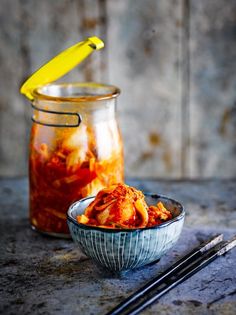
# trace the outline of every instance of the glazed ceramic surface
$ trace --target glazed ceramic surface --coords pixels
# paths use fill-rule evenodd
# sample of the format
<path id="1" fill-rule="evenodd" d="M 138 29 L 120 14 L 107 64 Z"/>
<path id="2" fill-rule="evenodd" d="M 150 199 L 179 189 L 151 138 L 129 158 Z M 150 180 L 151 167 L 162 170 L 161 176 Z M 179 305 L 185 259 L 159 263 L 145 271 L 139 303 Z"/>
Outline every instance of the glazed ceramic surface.
<path id="1" fill-rule="evenodd" d="M 164 204 L 169 211 L 173 213 L 173 219 L 166 222 L 160 225 L 152 227 L 139 229 L 108 229 L 80 224 L 76 220 L 77 215 L 84 213 L 85 208 L 93 201 L 95 197 L 89 197 L 81 200 L 75 203 L 69 208 L 68 215 L 68 226 L 73 239 L 79 246 L 82 251 L 96 262 L 104 267 L 114 271 L 118 271 L 132 269 L 148 264 L 157 260 L 169 250 L 177 241 L 181 233 L 184 221 L 185 213 L 181 204 L 174 200 L 169 198 L 153 194 L 145 194 L 146 201 L 149 205 L 153 205 L 160 201 Z"/>

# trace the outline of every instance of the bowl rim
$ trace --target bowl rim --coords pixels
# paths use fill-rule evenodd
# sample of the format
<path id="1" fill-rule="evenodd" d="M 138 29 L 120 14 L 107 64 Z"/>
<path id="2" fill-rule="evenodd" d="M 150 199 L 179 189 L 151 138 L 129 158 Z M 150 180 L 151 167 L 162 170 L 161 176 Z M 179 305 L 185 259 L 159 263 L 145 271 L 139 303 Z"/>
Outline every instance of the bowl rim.
<path id="1" fill-rule="evenodd" d="M 109 228 L 102 227 L 83 224 L 78 222 L 73 218 L 71 214 L 75 207 L 76 206 L 86 200 L 91 199 L 96 197 L 94 196 L 90 196 L 79 200 L 73 203 L 69 208 L 67 212 L 67 220 L 78 226 L 80 228 L 91 230 L 97 230 L 108 233 L 115 233 L 128 232 L 141 231 L 155 229 L 160 229 L 172 224 L 177 221 L 179 221 L 185 217 L 185 210 L 182 204 L 174 199 L 168 197 L 163 195 L 161 195 L 154 193 L 144 193 L 145 197 L 146 196 L 157 198 L 161 198 L 166 199 L 177 204 L 180 208 L 180 214 L 174 218 L 172 219 L 155 226 L 140 228 L 131 228 L 127 229 Z"/>

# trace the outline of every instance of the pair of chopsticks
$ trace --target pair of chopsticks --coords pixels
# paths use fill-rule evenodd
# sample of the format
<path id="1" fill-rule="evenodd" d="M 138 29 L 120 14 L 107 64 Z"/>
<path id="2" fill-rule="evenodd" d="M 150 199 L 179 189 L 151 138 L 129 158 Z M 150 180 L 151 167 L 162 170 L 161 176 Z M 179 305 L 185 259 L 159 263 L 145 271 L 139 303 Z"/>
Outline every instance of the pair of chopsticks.
<path id="1" fill-rule="evenodd" d="M 174 264 L 163 273 L 153 279 L 109 312 L 107 315 L 134 315 L 139 313 L 147 307 L 154 303 L 159 298 L 173 288 L 187 279 L 207 265 L 218 257 L 224 254 L 236 246 L 236 234 L 230 241 L 223 241 L 223 234 L 219 234 L 193 250 Z M 155 289 L 155 293 L 152 296 L 146 295 Z"/>

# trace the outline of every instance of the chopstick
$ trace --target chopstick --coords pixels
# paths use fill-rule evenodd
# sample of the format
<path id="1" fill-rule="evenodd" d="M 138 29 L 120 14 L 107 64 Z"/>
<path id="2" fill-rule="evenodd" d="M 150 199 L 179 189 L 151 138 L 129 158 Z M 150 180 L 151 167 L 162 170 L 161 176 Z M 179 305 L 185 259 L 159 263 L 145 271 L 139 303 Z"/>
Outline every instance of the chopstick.
<path id="1" fill-rule="evenodd" d="M 157 299 L 161 296 L 180 283 L 202 268 L 220 255 L 215 252 L 216 250 L 215 246 L 221 242 L 222 242 L 223 236 L 222 234 L 219 234 L 190 252 L 165 271 L 164 273 L 156 277 L 149 282 L 117 306 L 114 309 L 107 313 L 107 315 L 115 315 L 122 314 L 121 312 L 127 310 L 128 306 L 129 306 L 140 299 L 138 298 L 142 298 L 153 289 L 157 289 L 161 284 L 166 283 L 166 286 L 158 291 L 153 297 L 142 303 L 133 309 L 131 313 L 125 313 L 128 314 L 136 314 L 146 307 L 153 303 Z M 232 248 L 228 246 L 234 247 L 236 243 L 236 239 L 235 238 L 230 241 L 225 243 L 221 243 L 222 248 L 227 248 L 227 251 Z M 221 251 L 217 245 L 217 250 Z M 181 272 L 178 274 L 179 270 Z M 229 243 L 230 245 L 226 245 Z"/>
<path id="2" fill-rule="evenodd" d="M 236 234 L 232 239 L 226 242 L 224 242 L 215 247 L 211 250 L 206 252 L 203 256 L 194 263 L 187 268 L 186 269 L 171 280 L 168 283 L 164 288 L 159 290 L 155 293 L 153 297 L 149 298 L 144 302 L 141 303 L 136 306 L 130 311 L 127 312 L 126 315 L 135 315 L 139 313 L 144 309 L 152 304 L 160 297 L 173 288 L 187 279 L 193 275 L 220 256 L 226 253 L 234 247 L 236 246 Z"/>
<path id="3" fill-rule="evenodd" d="M 219 234 L 194 249 L 174 264 L 163 273 L 153 279 L 137 291 L 122 302 L 109 312 L 105 315 L 118 315 L 130 305 L 132 304 L 145 294 L 151 291 L 152 289 L 165 282 L 166 279 L 170 277 L 182 268 L 188 265 L 196 259 L 202 256 L 204 253 L 212 248 L 223 240 L 223 234 Z"/>

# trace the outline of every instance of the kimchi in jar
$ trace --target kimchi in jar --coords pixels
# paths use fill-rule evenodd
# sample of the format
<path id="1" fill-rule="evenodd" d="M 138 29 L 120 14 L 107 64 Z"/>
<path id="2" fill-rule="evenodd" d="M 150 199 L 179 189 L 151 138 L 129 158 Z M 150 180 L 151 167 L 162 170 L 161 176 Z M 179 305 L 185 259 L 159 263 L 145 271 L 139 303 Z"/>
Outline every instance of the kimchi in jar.
<path id="1" fill-rule="evenodd" d="M 29 172 L 30 184 L 30 219 L 32 227 L 39 231 L 56 236 L 68 236 L 69 232 L 66 221 L 66 214 L 69 206 L 75 201 L 90 195 L 94 195 L 103 188 L 124 181 L 123 147 L 120 133 L 116 118 L 116 100 L 120 90 L 112 86 L 93 83 L 81 83 L 79 84 L 50 84 L 37 89 L 33 92 L 34 100 L 32 105 L 34 109 L 30 143 Z"/>

